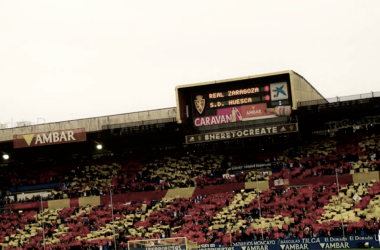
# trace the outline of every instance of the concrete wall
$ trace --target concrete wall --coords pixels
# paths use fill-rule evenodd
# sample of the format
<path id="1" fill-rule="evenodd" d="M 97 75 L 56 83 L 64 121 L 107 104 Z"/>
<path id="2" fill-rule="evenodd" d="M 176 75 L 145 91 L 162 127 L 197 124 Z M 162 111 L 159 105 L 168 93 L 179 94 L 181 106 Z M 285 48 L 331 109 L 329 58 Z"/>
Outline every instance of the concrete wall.
<path id="1" fill-rule="evenodd" d="M 296 110 L 297 108 L 297 102 L 316 100 L 324 99 L 324 98 L 307 80 L 300 75 L 292 71 L 290 73 L 290 82 L 292 95 L 293 109 Z"/>

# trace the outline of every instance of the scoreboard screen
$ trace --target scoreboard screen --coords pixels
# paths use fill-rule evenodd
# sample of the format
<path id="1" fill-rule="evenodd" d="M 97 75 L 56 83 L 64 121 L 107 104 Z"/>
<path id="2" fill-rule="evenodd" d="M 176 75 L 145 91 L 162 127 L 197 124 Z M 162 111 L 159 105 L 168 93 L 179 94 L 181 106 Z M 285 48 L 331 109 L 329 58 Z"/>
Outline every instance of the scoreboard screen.
<path id="1" fill-rule="evenodd" d="M 291 112 L 291 94 L 288 74 L 281 74 L 272 76 L 255 78 L 241 79 L 236 79 L 218 82 L 177 87 L 178 109 L 182 121 L 187 123 L 191 122 L 194 127 L 204 127 L 232 123 L 242 123 L 253 120 L 273 118 L 283 116 L 290 116 Z"/>

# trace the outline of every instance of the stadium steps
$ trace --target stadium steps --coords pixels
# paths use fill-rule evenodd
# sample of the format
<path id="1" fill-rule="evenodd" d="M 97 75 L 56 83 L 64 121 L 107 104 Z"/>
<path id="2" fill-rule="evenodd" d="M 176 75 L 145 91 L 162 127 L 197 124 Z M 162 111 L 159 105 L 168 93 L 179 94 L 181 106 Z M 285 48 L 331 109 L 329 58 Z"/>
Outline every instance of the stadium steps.
<path id="1" fill-rule="evenodd" d="M 354 184 L 355 183 L 363 183 L 368 181 L 369 180 L 374 180 L 379 181 L 379 176 L 380 172 L 378 171 L 372 171 L 374 172 L 370 172 L 356 173 L 352 175 Z"/>
<path id="2" fill-rule="evenodd" d="M 166 199 L 173 198 L 175 198 L 192 197 L 194 192 L 196 188 L 194 187 L 190 187 L 188 188 L 180 188 L 172 189 L 168 190 L 167 194 L 165 196 Z"/>
<path id="3" fill-rule="evenodd" d="M 143 192 L 130 192 L 123 194 L 117 194 L 112 196 L 114 204 L 137 201 L 144 201 L 161 200 L 162 198 L 191 197 L 201 196 L 224 192 L 225 193 L 244 189 L 247 190 L 257 189 L 257 185 L 256 182 L 247 182 L 243 183 L 239 183 L 215 185 L 210 186 L 186 188 L 180 188 L 165 190 L 157 192 L 153 191 Z M 94 196 L 66 199 L 44 201 L 44 208 L 54 208 L 75 207 L 89 205 L 93 206 L 103 204 L 109 204 L 111 203 L 109 194 L 102 196 Z M 374 171 L 367 173 L 343 174 L 338 176 L 339 184 L 364 183 L 370 180 L 375 181 L 379 181 L 380 171 Z M 322 178 L 314 177 L 308 177 L 301 179 L 289 179 L 289 186 L 300 186 L 310 184 L 327 184 L 335 183 L 336 179 L 335 175 L 329 175 Z M 27 203 L 20 203 L 5 205 L 6 208 L 10 207 L 13 211 L 31 209 L 39 209 L 41 206 L 40 202 L 31 202 Z M 274 187 L 274 180 L 268 181 L 259 181 L 258 186 L 259 190 L 268 190 Z"/>
<path id="4" fill-rule="evenodd" d="M 268 190 L 270 188 L 269 183 L 268 181 L 260 181 L 256 182 L 246 182 L 245 184 L 245 188 L 246 190 L 257 189 L 261 191 L 264 190 Z"/>

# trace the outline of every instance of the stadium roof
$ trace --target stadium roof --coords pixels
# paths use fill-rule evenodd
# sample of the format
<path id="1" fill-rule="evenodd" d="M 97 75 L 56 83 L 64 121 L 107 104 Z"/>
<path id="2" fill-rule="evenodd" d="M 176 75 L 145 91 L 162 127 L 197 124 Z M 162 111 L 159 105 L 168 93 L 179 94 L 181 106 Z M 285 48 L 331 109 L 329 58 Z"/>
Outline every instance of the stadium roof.
<path id="1" fill-rule="evenodd" d="M 176 115 L 176 108 L 168 108 L 162 109 L 145 111 L 122 114 L 98 117 L 66 121 L 33 125 L 25 126 L 14 127 L 12 128 L 0 129 L 0 142 L 11 141 L 15 135 L 54 131 L 64 130 L 71 129 L 84 128 L 86 132 L 95 132 L 103 130 L 104 126 L 108 126 L 113 125 L 117 127 L 118 124 L 123 124 L 124 126 L 127 124 L 133 124 L 139 122 L 145 122 L 149 124 L 149 121 L 154 122 L 171 120 L 175 119 Z"/>

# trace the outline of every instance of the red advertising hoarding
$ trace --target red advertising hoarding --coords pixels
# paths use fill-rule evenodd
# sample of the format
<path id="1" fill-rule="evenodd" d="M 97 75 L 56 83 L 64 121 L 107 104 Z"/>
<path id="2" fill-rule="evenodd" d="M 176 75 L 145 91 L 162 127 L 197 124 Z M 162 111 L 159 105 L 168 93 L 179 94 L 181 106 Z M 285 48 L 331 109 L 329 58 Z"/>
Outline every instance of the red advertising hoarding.
<path id="1" fill-rule="evenodd" d="M 53 131 L 46 132 L 34 133 L 19 135 L 14 135 L 13 140 L 14 148 L 21 148 L 51 145 L 69 143 L 86 141 L 86 132 L 84 128 L 79 128 L 77 129 L 73 129 Z"/>
<path id="2" fill-rule="evenodd" d="M 291 112 L 291 106 L 278 106 L 274 108 L 267 108 L 267 103 L 256 103 L 258 104 L 253 104 L 241 106 L 222 108 L 216 110 L 216 115 L 206 116 L 201 116 L 194 119 L 194 124 L 196 127 L 217 125 L 245 121 L 275 117 L 280 116 L 290 116 Z"/>

